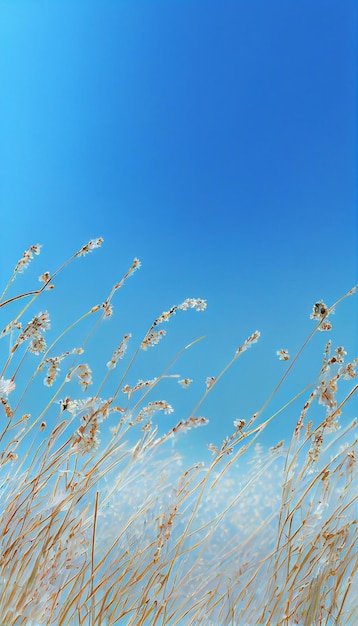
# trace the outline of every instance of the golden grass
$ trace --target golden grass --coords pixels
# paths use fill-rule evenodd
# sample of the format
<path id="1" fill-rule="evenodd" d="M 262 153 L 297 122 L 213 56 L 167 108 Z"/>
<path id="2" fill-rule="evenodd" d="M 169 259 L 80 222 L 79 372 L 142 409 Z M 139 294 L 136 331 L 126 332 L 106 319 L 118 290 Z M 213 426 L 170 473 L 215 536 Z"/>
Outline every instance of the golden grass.
<path id="1" fill-rule="evenodd" d="M 278 413 L 262 419 L 263 413 L 315 332 L 330 329 L 329 315 L 342 299 L 355 293 L 355 287 L 331 307 L 316 302 L 311 316 L 317 324 L 264 406 L 246 422 L 238 419 L 220 447 L 211 444 L 212 462 L 186 467 L 170 445 L 181 433 L 206 424 L 207 419 L 196 415 L 204 400 L 226 371 L 260 336 L 256 331 L 237 349 L 231 362 L 216 379 L 207 379 L 207 390 L 190 415 L 159 437 L 154 418 L 156 411 L 173 412 L 164 400 L 144 402 L 165 377 L 175 377 L 169 371 L 181 353 L 156 378 L 128 386 L 128 375 L 140 350 L 155 346 L 164 336 L 162 325 L 179 311 L 205 309 L 205 301 L 191 298 L 163 313 L 153 323 L 120 376 L 116 376 L 119 360 L 125 359 L 129 335 L 125 335 L 107 365 L 108 373 L 91 396 L 92 372 L 83 357 L 87 343 L 103 319 L 112 315 L 112 298 L 141 263 L 136 259 L 102 305 L 94 306 L 66 329 L 47 347 L 45 337 L 50 324 L 47 312 L 34 315 L 30 321 L 23 321 L 44 291 L 52 288 L 55 278 L 71 261 L 102 245 L 101 239 L 91 241 L 52 274 L 44 272 L 40 288 L 10 297 L 6 295 L 15 279 L 41 249 L 35 245 L 23 254 L 0 300 L 3 315 L 14 306 L 20 306 L 12 320 L 7 320 L 1 336 L 3 346 L 8 345 L 0 380 L 0 398 L 3 407 L 1 441 L 0 506 L 0 625 L 35 626 L 41 624 L 91 626 L 119 624 L 135 626 L 255 625 L 288 626 L 354 625 L 358 623 L 357 584 L 357 485 L 356 462 L 357 422 L 343 423 L 342 412 L 358 387 L 352 385 L 338 403 L 337 390 L 342 381 L 353 381 L 358 360 L 345 361 L 345 349 L 327 344 L 316 383 L 296 395 L 305 398 L 290 441 L 265 451 L 260 443 L 262 432 Z M 37 377 L 45 375 L 45 387 L 54 390 L 46 406 L 33 415 L 20 412 Z M 98 316 L 82 345 L 58 355 L 55 347 L 84 319 Z M 27 353 L 37 354 L 38 364 L 30 376 L 22 377 Z M 323 418 L 314 425 L 307 418 L 317 400 L 325 409 Z M 119 381 L 110 398 L 102 399 L 110 376 Z M 100 431 L 109 425 L 112 434 L 108 440 L 100 442 Z M 287 350 L 279 350 L 277 356 L 288 361 Z M 179 382 L 184 387 L 192 382 L 185 378 Z M 75 379 L 82 389 L 76 392 Z"/>

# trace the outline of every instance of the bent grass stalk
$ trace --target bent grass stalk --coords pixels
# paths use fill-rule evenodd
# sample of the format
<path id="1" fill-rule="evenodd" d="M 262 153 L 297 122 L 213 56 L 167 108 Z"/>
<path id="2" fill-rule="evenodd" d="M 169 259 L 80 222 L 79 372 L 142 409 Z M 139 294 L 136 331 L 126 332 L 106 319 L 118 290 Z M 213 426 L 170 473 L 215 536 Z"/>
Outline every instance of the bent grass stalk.
<path id="1" fill-rule="evenodd" d="M 1 296 L 0 309 L 3 315 L 18 302 L 21 309 L 6 324 L 0 338 L 11 340 L 0 378 L 0 398 L 3 408 L 0 460 L 0 623 L 6 625 L 107 626 L 114 624 L 129 626 L 208 626 L 254 624 L 270 626 L 318 626 L 338 624 L 353 626 L 358 620 L 354 589 L 358 583 L 357 528 L 356 420 L 341 429 L 342 413 L 358 388 L 357 384 L 338 403 L 337 384 L 354 378 L 358 359 L 345 363 L 345 350 L 338 346 L 333 355 L 328 341 L 318 377 L 276 412 L 258 421 L 317 331 L 330 331 L 329 314 L 357 288 L 353 288 L 330 307 L 316 302 L 311 318 L 318 321 L 263 406 L 247 420 L 235 420 L 233 432 L 218 446 L 210 444 L 213 460 L 186 467 L 171 444 L 184 433 L 208 422 L 196 414 L 211 391 L 238 359 L 260 336 L 257 330 L 240 346 L 222 372 L 206 381 L 206 390 L 189 415 L 160 435 L 154 421 L 156 412 L 173 413 L 167 401 L 151 399 L 163 380 L 180 378 L 170 370 L 202 337 L 185 346 L 155 379 L 128 383 L 141 351 L 154 347 L 166 335 L 161 326 L 179 311 L 206 309 L 205 300 L 190 298 L 157 316 L 118 377 L 114 372 L 125 355 L 130 334 L 125 335 L 107 365 L 108 370 L 92 396 L 87 396 L 93 377 L 89 366 L 81 358 L 101 323 L 113 314 L 112 297 L 141 265 L 137 258 L 101 305 L 95 305 L 56 336 L 47 348 L 45 339 L 49 326 L 49 314 L 41 312 L 23 327 L 21 321 L 45 289 L 53 289 L 55 278 L 75 259 L 101 246 L 101 237 L 86 244 L 52 273 L 41 274 L 42 288 L 7 296 L 17 276 L 40 251 L 40 246 L 31 246 L 19 261 Z M 259 445 L 262 433 L 275 418 L 310 390 L 287 447 L 282 441 L 266 452 Z M 99 311 L 98 318 L 79 347 L 55 356 L 54 350 L 82 321 Z M 19 411 L 28 401 L 33 382 L 47 368 L 45 383 L 55 389 L 42 408 L 40 396 L 33 416 Z M 326 417 L 307 423 L 307 415 L 316 399 L 326 409 Z M 23 373 L 30 352 L 41 359 L 31 375 Z M 109 398 L 101 399 L 111 378 L 118 379 Z M 99 441 L 100 430 L 111 424 L 111 434 L 106 442 Z M 279 350 L 280 359 L 288 360 L 287 350 Z M 17 398 L 13 409 L 10 403 L 11 393 Z M 82 391 L 75 391 L 75 376 Z M 59 400 L 67 388 L 71 394 Z M 121 391 L 126 402 L 117 401 Z M 183 378 L 183 387 L 192 382 Z"/>

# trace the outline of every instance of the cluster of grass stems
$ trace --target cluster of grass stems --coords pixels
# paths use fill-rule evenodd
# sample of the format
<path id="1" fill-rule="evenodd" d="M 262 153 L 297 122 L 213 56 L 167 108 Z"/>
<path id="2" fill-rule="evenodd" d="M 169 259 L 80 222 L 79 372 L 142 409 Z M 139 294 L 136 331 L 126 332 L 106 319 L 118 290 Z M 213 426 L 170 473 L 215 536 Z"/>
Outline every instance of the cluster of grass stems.
<path id="1" fill-rule="evenodd" d="M 56 277 L 70 261 L 100 246 L 101 240 L 92 240 L 52 274 L 45 272 L 39 289 L 9 297 L 8 293 L 17 274 L 23 271 L 40 248 L 33 245 L 19 261 L 0 301 L 1 312 L 5 320 L 1 346 L 4 359 L 0 382 L 1 409 L 0 536 L 0 625 L 35 626 L 41 624 L 91 626 L 122 624 L 134 626 L 238 625 L 309 626 L 358 624 L 357 588 L 356 421 L 346 424 L 341 413 L 358 387 L 353 384 L 339 403 L 335 394 L 340 381 L 354 379 L 357 360 L 344 363 L 345 350 L 327 345 L 315 384 L 299 393 L 303 407 L 294 424 L 291 441 L 265 451 L 260 443 L 261 434 L 276 415 L 262 415 L 312 336 L 323 328 L 337 303 L 318 312 L 315 327 L 264 406 L 246 422 L 238 420 L 221 446 L 210 446 L 213 461 L 185 467 L 172 442 L 184 432 L 206 423 L 205 418 L 196 415 L 202 402 L 227 369 L 208 383 L 207 390 L 191 414 L 159 436 L 154 415 L 157 410 L 172 411 L 167 402 L 146 399 L 164 378 L 170 377 L 171 363 L 157 378 L 128 386 L 129 374 L 139 351 L 157 343 L 164 333 L 159 329 L 179 308 L 205 308 L 202 300 L 190 300 L 163 313 L 155 320 L 127 365 L 125 350 L 129 335 L 125 335 L 108 365 L 108 373 L 95 392 L 91 392 L 91 370 L 84 358 L 87 343 L 100 322 L 112 314 L 112 297 L 140 264 L 136 260 L 102 305 L 95 305 L 48 346 L 45 339 L 49 323 L 47 314 L 30 315 L 44 291 L 52 288 Z M 60 355 L 55 348 L 82 319 L 94 317 L 94 325 L 82 345 Z M 27 397 L 37 378 L 44 376 L 50 400 L 39 398 L 33 415 L 23 412 Z M 321 402 L 326 412 L 318 424 L 307 420 L 312 403 Z M 229 368 L 260 335 L 255 332 L 236 350 Z M 37 354 L 36 366 L 30 375 L 20 376 L 27 359 L 32 362 Z M 117 382 L 111 397 L 103 399 L 109 377 Z M 100 441 L 100 429 L 110 431 L 106 441 Z M 354 294 L 354 288 L 339 300 Z"/>

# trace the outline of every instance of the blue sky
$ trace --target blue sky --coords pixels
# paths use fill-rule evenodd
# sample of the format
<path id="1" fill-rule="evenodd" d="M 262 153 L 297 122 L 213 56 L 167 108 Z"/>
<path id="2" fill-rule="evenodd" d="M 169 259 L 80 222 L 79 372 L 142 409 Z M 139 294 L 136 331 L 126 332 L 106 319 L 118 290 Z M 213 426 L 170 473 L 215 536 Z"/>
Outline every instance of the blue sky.
<path id="1" fill-rule="evenodd" d="M 302 0 L 298 3 L 273 0 L 60 1 L 2 1 L 0 35 L 1 112 L 0 271 L 3 284 L 25 248 L 40 241 L 43 253 L 13 291 L 31 285 L 42 271 L 53 269 L 92 237 L 103 236 L 104 248 L 70 267 L 57 283 L 55 299 L 40 306 L 53 312 L 54 332 L 106 295 L 137 255 L 144 265 L 114 301 L 116 316 L 105 325 L 88 353 L 98 367 L 106 362 L 125 332 L 133 333 L 133 349 L 157 314 L 190 296 L 208 299 L 207 312 L 178 314 L 166 328 L 168 335 L 161 346 L 141 356 L 133 378 L 156 375 L 182 346 L 201 335 L 207 337 L 191 349 L 173 371 L 196 379 L 192 389 L 179 393 L 165 385 L 161 394 L 174 402 L 178 419 L 186 416 L 204 388 L 205 377 L 217 375 L 243 340 L 257 328 L 263 333 L 259 343 L 238 361 L 199 412 L 212 420 L 208 428 L 189 436 L 192 447 L 223 439 L 236 417 L 248 417 L 259 408 L 288 365 L 277 360 L 275 349 L 286 348 L 294 355 L 313 326 L 309 316 L 313 303 L 322 297 L 329 305 L 357 282 L 356 150 L 356 3 L 350 0 Z M 315 378 L 326 336 L 319 334 L 272 408 L 277 407 Z M 333 340 L 357 354 L 357 303 L 352 297 L 335 312 Z M 287 436 L 298 416 L 300 404 L 267 434 L 269 444 Z"/>

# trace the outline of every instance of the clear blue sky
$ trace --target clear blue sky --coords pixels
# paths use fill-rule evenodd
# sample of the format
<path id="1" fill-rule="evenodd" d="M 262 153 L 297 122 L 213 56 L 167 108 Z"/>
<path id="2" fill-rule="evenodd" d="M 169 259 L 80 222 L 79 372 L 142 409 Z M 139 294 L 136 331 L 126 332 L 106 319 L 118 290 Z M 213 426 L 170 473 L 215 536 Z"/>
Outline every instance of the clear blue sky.
<path id="1" fill-rule="evenodd" d="M 356 3 L 352 0 L 250 0 L 135 0 L 3 1 L 0 8 L 0 64 L 1 278 L 3 283 L 25 248 L 38 241 L 44 245 L 42 255 L 23 283 L 47 269 L 51 270 L 92 237 L 103 236 L 104 249 L 75 264 L 58 283 L 54 330 L 104 297 L 137 255 L 144 265 L 115 301 L 116 317 L 108 323 L 92 350 L 97 362 L 105 363 L 124 332 L 133 332 L 133 347 L 157 315 L 189 296 L 208 299 L 206 313 L 187 312 L 171 321 L 165 343 L 142 357 L 135 374 L 153 377 L 179 348 L 201 334 L 207 335 L 174 370 L 195 379 L 197 387 L 173 396 L 178 418 L 185 417 L 208 376 L 216 376 L 242 341 L 255 329 L 262 331 L 262 339 L 234 367 L 199 412 L 212 420 L 209 428 L 192 434 L 196 446 L 206 441 L 221 442 L 236 417 L 248 417 L 259 408 L 287 365 L 276 358 L 275 349 L 286 348 L 293 355 L 313 326 L 309 316 L 313 303 L 322 297 L 329 305 L 357 282 L 356 165 Z M 327 336 L 319 335 L 274 407 L 313 380 Z M 334 317 L 336 342 L 350 348 L 351 356 L 357 356 L 356 300 L 350 299 Z M 300 405 L 267 436 L 270 443 L 287 436 L 298 415 Z M 50 300 L 41 307 L 52 309 Z"/>

